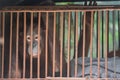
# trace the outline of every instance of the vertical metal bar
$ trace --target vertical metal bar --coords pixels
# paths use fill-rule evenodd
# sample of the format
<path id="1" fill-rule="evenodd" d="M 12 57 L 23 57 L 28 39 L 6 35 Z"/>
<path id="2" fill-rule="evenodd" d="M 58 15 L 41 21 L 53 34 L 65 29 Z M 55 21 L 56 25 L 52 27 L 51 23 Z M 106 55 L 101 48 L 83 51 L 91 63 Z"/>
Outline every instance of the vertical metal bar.
<path id="1" fill-rule="evenodd" d="M 84 73 L 85 66 L 85 37 L 86 33 L 85 35 L 86 26 L 85 28 L 86 20 L 86 12 L 84 10 L 84 14 L 83 21 L 84 19 L 83 24 L 83 46 L 82 59 L 82 77 L 84 77 L 84 76 L 85 71 Z"/>
<path id="2" fill-rule="evenodd" d="M 31 43 L 30 50 L 31 48 L 30 52 L 31 51 L 30 55 L 31 53 L 30 60 L 30 76 L 31 80 L 33 75 L 32 74 L 33 70 L 32 72 L 33 65 L 31 64 L 33 64 L 32 60 L 33 62 L 32 58 L 33 54 L 32 51 L 33 53 L 32 49 L 33 43 L 32 44 L 33 40 L 33 35 L 32 37 L 33 33 L 33 12 L 31 12 Z"/>
<path id="3" fill-rule="evenodd" d="M 97 45 L 98 51 L 97 50 L 98 55 L 97 58 L 98 56 L 98 78 L 100 78 L 100 11 L 98 11 L 98 29 L 97 27 L 98 31 L 97 34 L 98 32 L 98 38 L 97 42 L 99 43 L 97 43 L 98 47 Z"/>
<path id="4" fill-rule="evenodd" d="M 90 33 L 91 33 L 90 36 L 90 78 L 92 78 L 92 52 L 93 40 L 92 42 L 93 37 L 92 32 L 93 34 L 93 11 L 91 11 L 91 16 L 90 14 L 91 18 L 91 21 L 90 30 L 91 28 Z"/>
<path id="5" fill-rule="evenodd" d="M 108 20 L 107 18 L 108 22 L 107 20 L 108 24 L 107 31 L 108 29 L 107 34 L 107 48 L 108 46 L 107 51 L 108 52 L 109 52 L 109 20 L 110 22 L 109 18 L 109 14 L 110 12 L 108 10 Z M 107 54 L 108 54 L 108 53 L 107 53 Z"/>
<path id="6" fill-rule="evenodd" d="M 99 26 L 98 21 L 98 10 L 96 13 L 97 18 L 96 16 L 96 32 L 97 30 L 96 35 L 100 34 L 98 32 L 98 24 Z M 98 53 L 98 41 L 97 39 L 96 42 L 96 58 L 98 56 L 97 51 Z M 98 39 L 98 36 L 96 36 L 97 38 Z"/>
<path id="7" fill-rule="evenodd" d="M 68 56 L 67 61 L 67 77 L 69 77 L 70 73 L 69 75 L 70 71 L 70 23 L 71 19 L 70 16 L 70 12 L 68 12 L 68 45 L 67 58 Z"/>
<path id="8" fill-rule="evenodd" d="M 19 44 L 18 46 L 19 38 L 19 12 L 17 12 L 17 23 L 16 36 L 16 77 L 17 79 L 18 69 L 18 48 Z"/>
<path id="9" fill-rule="evenodd" d="M 76 25 L 75 29 L 76 27 L 75 32 L 76 32 L 75 35 L 76 36 L 75 39 L 76 37 L 75 42 L 75 77 L 77 77 L 77 70 L 78 66 L 77 68 L 78 64 L 78 61 L 77 63 L 78 57 L 78 12 L 76 10 L 76 16 L 75 14 L 76 20 L 76 24 L 74 25 Z"/>
<path id="10" fill-rule="evenodd" d="M 56 45 L 55 47 L 56 41 L 55 42 L 56 36 L 56 13 L 54 11 L 54 26 L 53 30 L 54 28 L 53 33 L 53 72 L 52 70 L 53 74 L 52 72 L 52 77 L 55 77 L 55 51 Z"/>
<path id="11" fill-rule="evenodd" d="M 13 33 L 12 28 L 13 17 L 13 13 L 11 11 L 10 16 L 10 47 L 9 60 L 9 79 L 11 76 L 11 63 L 12 55 L 11 57 L 12 53 L 12 31 Z"/>
<path id="12" fill-rule="evenodd" d="M 2 32 L 3 36 L 3 40 L 2 51 L 2 73 L 1 78 L 5 77 L 4 76 L 4 39 L 5 35 L 4 35 L 5 23 L 5 12 L 3 12 L 2 15 L 2 28 L 3 34 Z"/>
<path id="13" fill-rule="evenodd" d="M 23 55 L 24 53 L 23 58 L 23 78 L 25 78 L 25 75 L 26 71 L 25 73 L 26 69 L 25 67 L 26 65 L 26 12 L 24 12 L 24 48 Z"/>
<path id="14" fill-rule="evenodd" d="M 39 11 L 38 16 L 38 57 L 37 70 L 37 78 L 41 77 L 40 76 L 40 54 L 41 56 L 40 51 L 40 46 L 39 46 L 41 42 L 40 43 L 41 37 L 40 38 L 41 34 L 41 27 L 40 29 L 41 25 L 40 27 L 41 21 L 41 13 Z"/>
<path id="15" fill-rule="evenodd" d="M 45 55 L 46 53 L 45 58 L 45 64 L 46 62 L 45 69 L 45 77 L 47 77 L 48 71 L 48 12 L 46 12 L 46 32 L 45 39 L 46 37 L 45 44 Z"/>
<path id="16" fill-rule="evenodd" d="M 63 54 L 62 56 L 63 52 L 63 12 L 61 12 L 60 15 L 60 46 L 61 44 L 60 49 L 60 77 L 62 77 L 62 67 L 63 65 L 62 66 L 63 62 L 62 64 L 63 60 L 62 61 L 63 57 Z"/>
<path id="17" fill-rule="evenodd" d="M 108 69 L 107 71 L 108 66 L 107 62 L 108 58 L 107 60 L 108 47 L 108 11 L 106 11 L 106 19 L 105 23 L 106 21 L 105 32 L 105 44 L 106 42 L 105 47 L 105 55 L 104 53 L 105 57 L 105 76 L 108 77 Z M 107 80 L 107 78 L 105 79 Z"/>

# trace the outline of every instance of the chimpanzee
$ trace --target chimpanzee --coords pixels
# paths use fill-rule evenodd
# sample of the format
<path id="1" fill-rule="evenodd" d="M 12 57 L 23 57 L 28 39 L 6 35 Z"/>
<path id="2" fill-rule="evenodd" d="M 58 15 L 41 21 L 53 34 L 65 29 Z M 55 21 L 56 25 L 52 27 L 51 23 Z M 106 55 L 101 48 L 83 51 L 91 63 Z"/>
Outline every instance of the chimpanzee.
<path id="1" fill-rule="evenodd" d="M 23 77 L 23 67 L 25 63 L 25 76 L 26 78 L 30 78 L 30 73 L 32 73 L 32 77 L 35 78 L 37 78 L 38 67 L 37 69 L 38 63 L 40 64 L 40 69 L 39 73 L 40 73 L 39 77 L 44 78 L 45 76 L 46 56 L 46 51 L 48 52 L 47 55 L 48 54 L 47 58 L 48 62 L 47 68 L 48 72 L 47 76 L 52 76 L 53 70 L 52 71 L 53 67 L 53 34 L 52 30 L 51 30 L 53 26 L 50 26 L 48 23 L 48 41 L 47 39 L 48 44 L 47 44 L 48 46 L 46 50 L 46 44 L 45 45 L 46 37 L 46 25 L 41 16 L 40 21 L 40 33 L 38 36 L 38 13 L 37 13 L 34 15 L 33 16 L 33 25 L 31 25 L 31 17 L 31 13 L 27 12 L 26 15 L 26 23 L 24 23 L 24 17 L 23 13 L 19 13 L 19 22 L 19 26 L 18 35 L 16 34 L 17 32 L 17 20 L 16 16 L 17 12 L 15 15 L 13 13 L 13 17 L 12 24 L 13 22 L 12 28 L 13 26 L 12 39 L 12 46 L 11 63 L 11 72 L 10 74 L 11 76 L 8 75 L 10 70 L 9 69 L 10 52 L 6 53 L 8 54 L 5 53 L 5 57 L 6 55 L 8 60 L 4 59 L 5 60 L 4 63 L 4 77 L 8 77 L 8 76 L 13 78 L 15 77 L 19 77 L 19 78 Z M 60 48 L 59 41 L 56 36 L 55 51 L 55 62 L 54 60 L 55 68 L 55 76 L 59 76 L 60 74 Z M 66 76 L 66 62 L 64 58 L 64 53 L 63 55 L 62 62 L 63 64 L 62 69 L 63 75 L 61 76 Z M 25 28 L 24 24 L 26 24 L 26 38 L 25 36 L 26 44 L 26 48 L 24 51 L 24 26 Z M 16 66 L 18 62 L 18 67 L 17 74 L 16 71 Z M 33 32 L 32 34 L 31 32 L 31 26 L 33 27 Z M 38 59 L 38 54 L 40 58 L 40 62 Z M 38 46 L 40 47 L 39 50 L 39 54 L 38 51 Z M 38 39 L 38 37 L 40 34 L 40 39 Z M 40 41 L 40 44 L 38 44 L 38 41 Z M 18 59 L 16 56 L 18 53 Z M 17 41 L 17 35 L 18 37 L 18 42 Z M 18 48 L 18 52 L 17 53 L 17 48 Z M 32 72 L 31 69 L 31 65 L 32 67 Z M 37 16 L 36 18 L 35 16 L 36 14 Z M 32 62 L 31 64 L 31 60 L 32 58 Z M 17 63 L 16 61 L 17 59 L 18 61 Z M 18 44 L 18 46 L 17 47 L 17 42 Z M 31 33 L 32 35 L 31 37 Z M 32 47 L 31 45 L 32 43 Z M 25 58 L 24 57 L 25 54 Z M 24 52 L 25 50 L 25 53 Z"/>

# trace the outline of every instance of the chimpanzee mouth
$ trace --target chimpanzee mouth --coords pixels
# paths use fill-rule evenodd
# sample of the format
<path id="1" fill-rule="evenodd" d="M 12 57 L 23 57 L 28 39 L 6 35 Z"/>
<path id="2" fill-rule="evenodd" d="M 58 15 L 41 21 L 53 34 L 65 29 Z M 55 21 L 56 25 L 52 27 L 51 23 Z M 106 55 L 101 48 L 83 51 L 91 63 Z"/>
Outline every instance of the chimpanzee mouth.
<path id="1" fill-rule="evenodd" d="M 38 58 L 40 55 L 40 53 L 32 53 L 31 57 L 32 55 L 32 58 Z"/>

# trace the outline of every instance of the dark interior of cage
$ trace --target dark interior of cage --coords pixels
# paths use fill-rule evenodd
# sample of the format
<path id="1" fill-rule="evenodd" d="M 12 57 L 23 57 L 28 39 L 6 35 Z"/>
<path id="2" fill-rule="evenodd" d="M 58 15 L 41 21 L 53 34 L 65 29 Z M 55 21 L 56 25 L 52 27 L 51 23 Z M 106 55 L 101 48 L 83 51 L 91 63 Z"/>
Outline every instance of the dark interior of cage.
<path id="1" fill-rule="evenodd" d="M 82 10 L 84 11 L 79 11 L 47 12 L 38 12 L 40 11 L 32 12 L 0 12 L 0 78 L 35 78 L 58 77 L 77 77 L 106 78 L 120 78 L 120 73 L 119 69 L 120 65 L 119 66 L 120 56 L 119 52 L 120 44 L 120 36 L 119 32 L 120 28 L 120 14 L 119 10 Z M 96 5 L 96 2 L 91 5 Z"/>

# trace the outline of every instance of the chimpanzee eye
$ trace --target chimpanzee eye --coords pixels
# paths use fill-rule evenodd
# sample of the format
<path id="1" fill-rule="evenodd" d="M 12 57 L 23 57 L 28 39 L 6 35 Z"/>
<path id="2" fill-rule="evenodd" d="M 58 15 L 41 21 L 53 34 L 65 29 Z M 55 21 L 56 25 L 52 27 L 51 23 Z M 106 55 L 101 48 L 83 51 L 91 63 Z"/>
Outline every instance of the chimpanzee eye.
<path id="1" fill-rule="evenodd" d="M 27 39 L 27 41 L 30 42 L 31 40 L 31 38 L 28 34 Z"/>
<path id="2" fill-rule="evenodd" d="M 38 35 L 35 35 L 34 39 L 37 41 L 38 39 Z"/>

